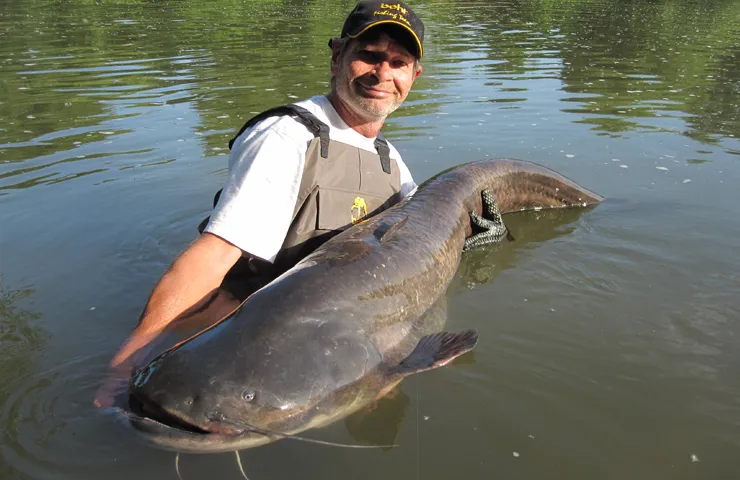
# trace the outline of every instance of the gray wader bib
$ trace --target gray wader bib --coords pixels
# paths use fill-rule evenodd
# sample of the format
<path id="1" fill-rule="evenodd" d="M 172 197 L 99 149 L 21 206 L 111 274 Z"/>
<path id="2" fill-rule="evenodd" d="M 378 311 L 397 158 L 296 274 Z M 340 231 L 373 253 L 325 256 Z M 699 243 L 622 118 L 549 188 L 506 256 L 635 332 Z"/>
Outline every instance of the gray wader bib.
<path id="1" fill-rule="evenodd" d="M 249 120 L 229 143 L 230 149 L 237 137 L 261 120 L 273 116 L 290 115 L 309 129 L 315 136 L 308 145 L 301 183 L 291 223 L 282 246 L 273 264 L 245 254 L 227 274 L 222 287 L 239 299 L 243 299 L 289 269 L 322 244 L 345 229 L 388 208 L 400 200 L 400 174 L 397 162 L 389 157 L 390 150 L 386 141 L 380 134 L 375 141 L 376 154 L 347 144 L 329 140 L 329 128 L 306 109 L 291 104 L 266 111 Z M 208 222 L 207 217 L 198 227 L 201 234 Z M 214 206 L 218 201 L 220 190 L 214 200 Z"/>

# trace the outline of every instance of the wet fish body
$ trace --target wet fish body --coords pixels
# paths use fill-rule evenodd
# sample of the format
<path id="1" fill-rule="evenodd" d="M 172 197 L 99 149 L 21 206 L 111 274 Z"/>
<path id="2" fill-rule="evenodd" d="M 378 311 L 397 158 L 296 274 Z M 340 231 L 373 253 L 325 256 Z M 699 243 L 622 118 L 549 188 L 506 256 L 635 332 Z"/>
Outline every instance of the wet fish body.
<path id="1" fill-rule="evenodd" d="M 133 376 L 130 389 L 130 411 L 124 415 L 151 443 L 175 451 L 200 453 L 239 450 L 263 444 L 281 438 L 266 432 L 294 434 L 336 421 L 373 402 L 410 374 L 438 367 L 473 348 L 477 339 L 475 332 L 445 333 L 438 315 L 429 314 L 431 306 L 443 296 L 458 267 L 466 237 L 472 234 L 469 212 L 482 213 L 481 190 L 491 189 L 502 213 L 549 208 L 581 207 L 600 202 L 603 198 L 546 168 L 529 162 L 501 159 L 472 163 L 450 169 L 425 182 L 412 197 L 333 238 L 280 277 L 250 297 L 232 316 L 159 355 Z"/>

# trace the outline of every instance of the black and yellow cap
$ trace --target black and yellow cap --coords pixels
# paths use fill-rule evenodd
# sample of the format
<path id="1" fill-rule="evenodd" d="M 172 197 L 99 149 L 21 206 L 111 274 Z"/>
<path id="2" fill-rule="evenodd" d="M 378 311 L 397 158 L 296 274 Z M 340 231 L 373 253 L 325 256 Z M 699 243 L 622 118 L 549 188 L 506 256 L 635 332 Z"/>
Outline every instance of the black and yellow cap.
<path id="1" fill-rule="evenodd" d="M 405 4 L 399 1 L 391 1 L 363 0 L 358 3 L 348 16 L 342 28 L 341 37 L 357 38 L 371 28 L 380 25 L 398 25 L 407 31 L 413 40 L 411 45 L 416 50 L 411 52 L 421 59 L 423 55 L 423 48 L 424 26 L 420 18 Z"/>

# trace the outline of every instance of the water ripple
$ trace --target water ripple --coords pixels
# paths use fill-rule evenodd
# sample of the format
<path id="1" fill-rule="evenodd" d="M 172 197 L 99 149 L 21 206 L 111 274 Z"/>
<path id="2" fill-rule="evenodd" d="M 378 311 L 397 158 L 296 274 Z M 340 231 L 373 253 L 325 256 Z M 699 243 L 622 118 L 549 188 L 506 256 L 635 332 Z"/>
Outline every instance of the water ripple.
<path id="1" fill-rule="evenodd" d="M 0 419 L 3 429 L 1 440 L 3 458 L 12 468 L 33 478 L 63 475 L 67 478 L 89 477 L 96 472 L 103 474 L 113 459 L 124 460 L 134 457 L 134 451 L 122 452 L 120 443 L 115 441 L 97 442 L 93 440 L 104 429 L 112 430 L 115 426 L 92 406 L 91 399 L 101 379 L 100 374 L 91 370 L 91 365 L 102 365 L 106 359 L 101 356 L 87 355 L 70 360 L 51 369 L 20 377 L 0 387 L 0 397 L 3 401 Z"/>

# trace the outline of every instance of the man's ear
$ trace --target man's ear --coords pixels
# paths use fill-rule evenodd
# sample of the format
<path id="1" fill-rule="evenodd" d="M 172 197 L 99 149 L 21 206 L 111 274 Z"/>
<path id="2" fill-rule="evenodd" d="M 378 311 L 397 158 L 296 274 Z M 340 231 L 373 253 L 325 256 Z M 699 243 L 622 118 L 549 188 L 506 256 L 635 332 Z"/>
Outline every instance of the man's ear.
<path id="1" fill-rule="evenodd" d="M 414 80 L 416 80 L 421 74 L 423 70 L 423 66 L 419 63 L 414 74 Z"/>
<path id="2" fill-rule="evenodd" d="M 339 70 L 339 56 L 341 49 L 341 43 L 342 43 L 338 37 L 332 39 L 330 46 L 332 51 L 331 60 L 331 76 L 334 77 L 336 76 Z"/>

